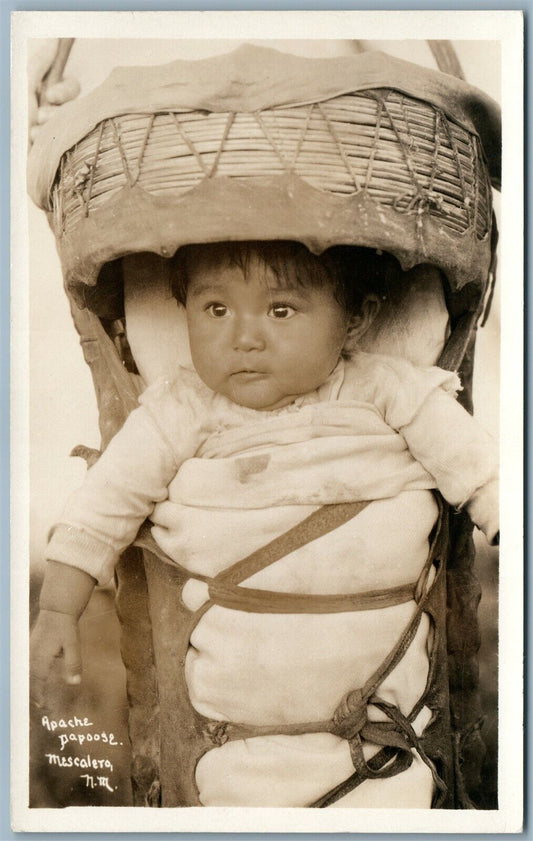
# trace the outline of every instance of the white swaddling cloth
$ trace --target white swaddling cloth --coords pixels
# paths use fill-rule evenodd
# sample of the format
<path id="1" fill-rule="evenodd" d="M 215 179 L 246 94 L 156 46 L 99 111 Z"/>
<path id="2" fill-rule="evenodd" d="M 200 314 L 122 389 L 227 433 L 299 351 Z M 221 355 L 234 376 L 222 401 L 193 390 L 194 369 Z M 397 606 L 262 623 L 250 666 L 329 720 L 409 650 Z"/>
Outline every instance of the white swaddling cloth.
<path id="1" fill-rule="evenodd" d="M 330 425 L 328 436 L 289 444 L 292 428 L 305 436 L 300 419 L 289 413 L 266 425 L 261 436 L 261 423 L 212 435 L 201 449 L 211 457 L 187 459 L 169 487 L 169 497 L 155 508 L 153 536 L 166 553 L 194 574 L 212 577 L 299 522 L 323 503 L 380 496 L 354 519 L 297 550 L 244 581 L 242 586 L 283 592 L 322 594 L 358 593 L 416 582 L 428 555 L 428 536 L 437 517 L 437 504 L 428 489 L 435 482 L 409 455 L 402 439 L 366 407 L 361 405 L 359 435 L 355 437 L 353 405 L 350 411 L 352 436 L 342 426 L 342 413 L 336 405 L 336 426 Z M 258 725 L 328 720 L 346 693 L 363 685 L 392 649 L 415 611 L 414 601 L 385 609 L 327 614 L 260 614 L 213 606 L 201 618 L 192 635 L 186 661 L 186 678 L 192 705 L 207 718 Z M 203 805 L 269 805 L 306 806 L 354 772 L 347 743 L 334 735 L 324 734 L 260 737 L 229 743 L 209 752 L 200 761 L 196 777 Z M 406 655 L 380 687 L 379 695 L 408 714 L 424 691 L 428 672 L 429 623 L 425 617 Z M 430 771 L 415 763 L 407 773 L 417 777 L 415 804 L 430 806 L 433 787 Z M 207 599 L 207 585 L 193 577 L 185 586 L 181 598 L 194 611 Z M 349 799 L 365 806 L 364 783 Z M 369 718 L 383 719 L 377 708 L 369 708 Z M 424 710 L 417 725 L 421 728 L 428 719 Z M 377 749 L 367 744 L 368 757 Z M 385 787 L 395 797 L 394 785 Z"/>
<path id="2" fill-rule="evenodd" d="M 395 641 L 412 610 L 412 603 L 383 611 L 325 616 L 250 615 L 217 607 L 206 612 L 195 632 L 187 660 L 187 678 L 193 706 L 216 719 L 298 721 L 329 716 L 345 691 L 361 684 Z M 399 585 L 416 579 L 427 556 L 429 535 L 436 516 L 436 504 L 428 490 L 413 490 L 371 504 L 357 518 L 328 537 L 311 543 L 246 581 L 243 586 L 309 593 L 347 593 Z M 298 736 L 264 737 L 229 743 L 206 754 L 199 762 L 196 779 L 204 805 L 266 806 L 305 806 L 354 772 L 347 742 L 327 733 Z M 186 557 L 196 572 L 215 573 L 282 533 L 315 508 L 288 504 L 254 510 L 255 528 L 249 528 L 250 481 L 241 485 L 241 507 L 197 506 L 192 495 L 196 484 L 200 494 L 211 488 L 211 499 L 228 499 L 227 468 L 206 474 L 195 459 L 170 489 L 169 500 L 160 504 L 155 519 L 163 526 L 173 521 L 172 500 L 188 501 L 181 538 L 183 555 L 162 528 L 156 538 L 172 557 Z M 141 375 L 148 384 L 190 359 L 184 317 L 169 292 L 169 262 L 153 255 L 137 255 L 124 259 L 125 299 L 129 341 Z M 445 341 L 448 317 L 438 274 L 429 267 L 417 269 L 389 307 L 385 304 L 362 348 L 404 356 L 416 364 L 434 365 Z M 335 806 L 428 808 L 434 788 L 428 768 L 417 757 L 410 769 L 391 779 L 366 781 Z M 424 622 L 411 649 L 381 690 L 407 712 L 424 688 L 427 672 L 427 626 Z M 205 600 L 206 586 L 192 578 L 182 594 L 191 609 L 196 609 Z M 417 729 L 422 730 L 429 716 L 423 710 Z"/>
<path id="3" fill-rule="evenodd" d="M 281 724 L 328 719 L 346 693 L 363 685 L 392 649 L 413 615 L 415 604 L 411 602 L 386 609 L 332 614 L 261 614 L 241 612 L 215 606 L 204 614 L 192 635 L 186 662 L 186 678 L 192 704 L 199 712 L 212 719 L 255 724 Z M 354 520 L 289 555 L 244 582 L 242 586 L 294 592 L 323 593 L 359 592 L 416 580 L 428 553 L 427 536 L 436 517 L 436 504 L 428 491 L 407 492 L 393 499 L 372 503 Z M 199 761 L 197 779 L 201 802 L 207 805 L 272 805 L 305 806 L 354 773 L 347 742 L 327 733 L 313 736 L 263 737 L 229 743 L 213 750 Z M 408 714 L 425 689 L 428 670 L 429 625 L 426 618 L 403 659 L 379 688 L 379 696 Z M 404 805 L 430 806 L 433 788 L 430 772 L 415 765 L 405 773 L 419 780 Z M 234 561 L 240 557 L 241 534 L 225 535 L 215 527 L 206 541 L 206 560 L 210 547 L 215 558 L 217 542 L 234 547 Z M 364 783 L 351 799 L 365 806 Z M 395 786 L 388 786 L 393 803 L 400 804 Z M 369 718 L 382 718 L 375 708 L 369 708 Z M 192 593 L 185 588 L 182 599 L 187 603 Z M 248 527 L 256 512 L 248 508 Z M 428 720 L 425 712 L 419 722 L 420 729 Z M 292 520 L 303 513 L 292 508 Z M 385 541 L 375 540 L 378 534 L 387 534 Z M 367 758 L 374 752 L 368 744 Z"/>

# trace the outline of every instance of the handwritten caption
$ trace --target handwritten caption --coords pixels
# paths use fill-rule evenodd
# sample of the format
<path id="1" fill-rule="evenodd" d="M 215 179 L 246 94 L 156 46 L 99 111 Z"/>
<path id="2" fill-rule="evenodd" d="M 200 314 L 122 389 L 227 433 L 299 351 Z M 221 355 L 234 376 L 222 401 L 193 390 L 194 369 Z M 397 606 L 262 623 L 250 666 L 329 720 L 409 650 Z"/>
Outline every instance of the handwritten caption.
<path id="1" fill-rule="evenodd" d="M 94 729 L 94 724 L 86 717 L 72 716 L 68 718 L 52 719 L 44 714 L 41 719 L 42 727 L 57 738 L 57 752 L 46 752 L 44 755 L 49 765 L 67 769 L 79 769 L 82 785 L 90 789 L 103 788 L 114 793 L 118 788 L 113 783 L 114 764 L 111 759 L 111 749 L 123 746 L 123 742 L 118 741 L 113 733 Z M 104 756 L 92 754 L 95 749 L 100 755 L 102 746 L 106 748 Z"/>

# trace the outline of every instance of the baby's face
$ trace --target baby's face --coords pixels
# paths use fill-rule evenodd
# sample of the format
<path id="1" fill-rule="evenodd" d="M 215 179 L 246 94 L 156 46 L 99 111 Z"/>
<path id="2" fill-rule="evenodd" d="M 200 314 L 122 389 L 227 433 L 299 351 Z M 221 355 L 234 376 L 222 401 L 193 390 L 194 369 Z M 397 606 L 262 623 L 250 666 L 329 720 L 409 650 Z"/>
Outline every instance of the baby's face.
<path id="1" fill-rule="evenodd" d="M 217 265 L 199 258 L 188 271 L 189 279 L 186 308 L 192 360 L 199 376 L 211 389 L 238 404 L 257 410 L 273 410 L 289 404 L 297 397 L 315 389 L 325 381 L 337 363 L 344 343 L 349 319 L 343 308 L 336 300 L 331 286 L 284 288 L 269 269 L 250 266 L 245 277 L 241 268 L 234 265 Z"/>

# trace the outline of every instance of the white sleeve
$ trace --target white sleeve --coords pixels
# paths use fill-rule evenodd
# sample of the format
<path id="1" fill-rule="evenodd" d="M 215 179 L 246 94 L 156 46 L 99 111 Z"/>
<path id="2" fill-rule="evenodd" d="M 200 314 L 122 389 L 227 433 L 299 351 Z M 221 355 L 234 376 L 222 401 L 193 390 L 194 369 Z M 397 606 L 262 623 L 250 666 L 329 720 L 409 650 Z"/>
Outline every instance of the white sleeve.
<path id="1" fill-rule="evenodd" d="M 440 389 L 431 392 L 412 420 L 399 430 L 415 459 L 420 462 L 435 479 L 437 486 L 447 501 L 459 508 L 465 507 L 474 523 L 482 529 L 491 543 L 497 540 L 499 531 L 498 468 L 498 450 L 496 442 L 481 426 L 452 396 Z"/>
<path id="2" fill-rule="evenodd" d="M 81 568 L 101 583 L 106 583 L 111 577 L 120 553 L 133 541 L 141 524 L 151 513 L 155 504 L 167 498 L 167 488 L 183 460 L 194 453 L 189 451 L 195 446 L 189 417 L 181 418 L 177 412 L 177 425 L 186 428 L 181 454 L 170 444 L 150 410 L 143 405 L 133 411 L 100 458 L 88 471 L 83 485 L 69 497 L 60 523 L 52 530 L 46 558 Z"/>

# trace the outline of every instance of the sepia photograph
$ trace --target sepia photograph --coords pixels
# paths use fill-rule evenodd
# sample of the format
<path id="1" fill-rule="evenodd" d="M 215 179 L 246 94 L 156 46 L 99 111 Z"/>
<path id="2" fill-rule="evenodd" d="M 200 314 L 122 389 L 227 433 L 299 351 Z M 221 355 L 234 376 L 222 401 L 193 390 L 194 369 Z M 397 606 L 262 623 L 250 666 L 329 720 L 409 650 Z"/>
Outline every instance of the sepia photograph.
<path id="1" fill-rule="evenodd" d="M 521 13 L 457 12 L 240 13 L 22 13 L 13 15 L 14 103 L 13 249 L 20 263 L 13 277 L 14 520 L 12 617 L 28 634 L 13 652 L 17 755 L 12 793 L 13 829 L 29 831 L 391 831 L 519 831 L 521 824 L 521 578 L 521 335 L 508 322 L 523 306 L 520 184 L 508 155 L 520 164 L 521 77 L 506 98 L 513 55 L 521 66 Z M 514 381 L 499 376 L 505 360 L 514 359 Z"/>

